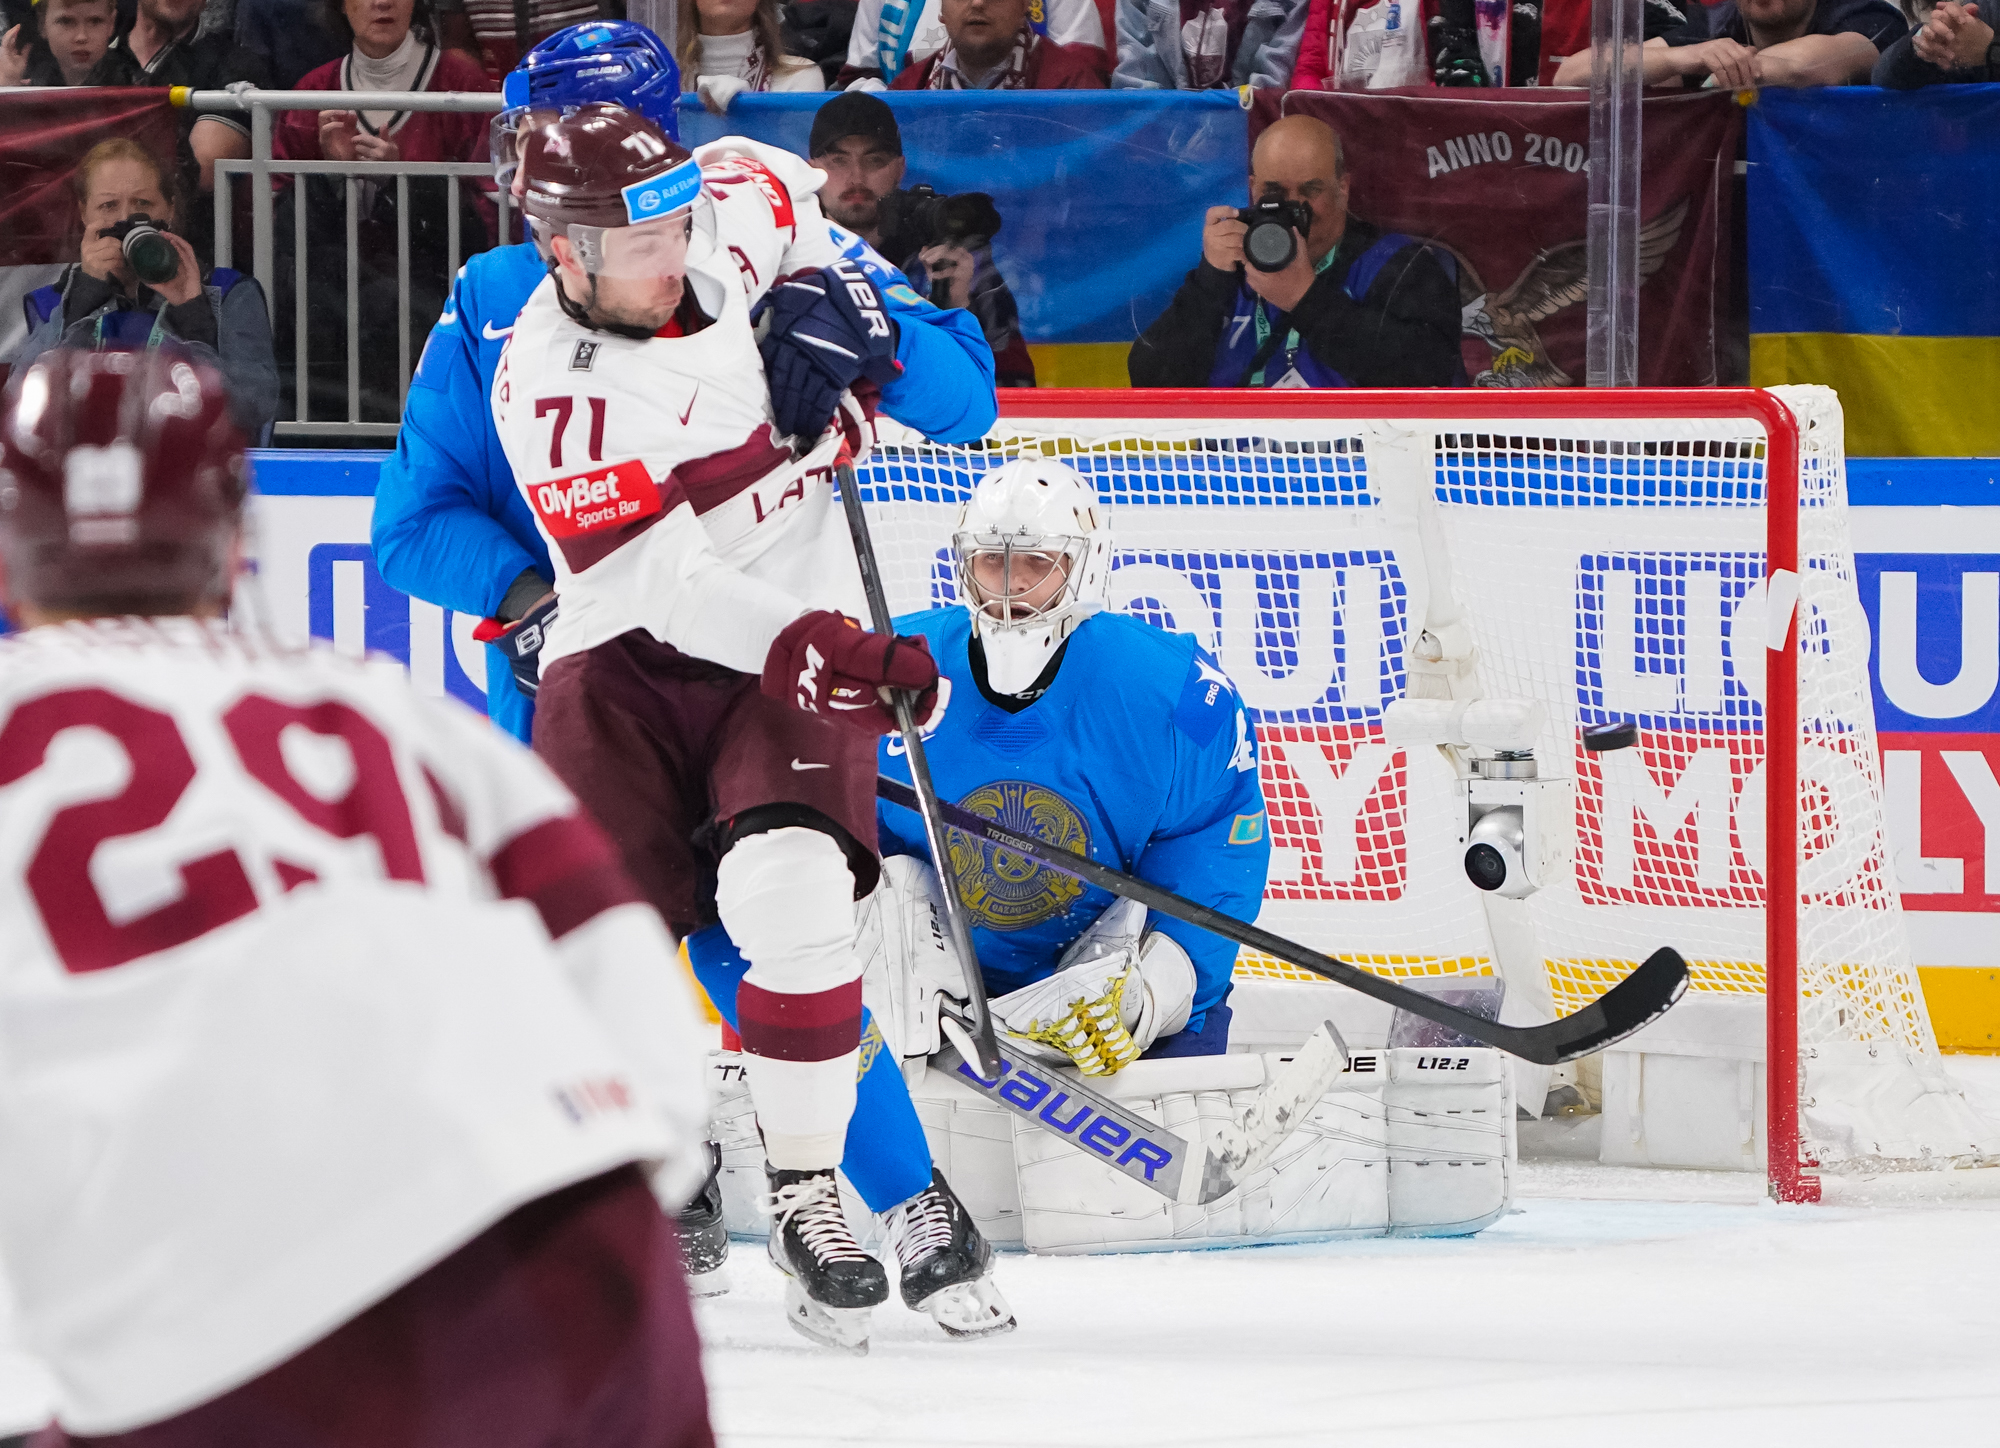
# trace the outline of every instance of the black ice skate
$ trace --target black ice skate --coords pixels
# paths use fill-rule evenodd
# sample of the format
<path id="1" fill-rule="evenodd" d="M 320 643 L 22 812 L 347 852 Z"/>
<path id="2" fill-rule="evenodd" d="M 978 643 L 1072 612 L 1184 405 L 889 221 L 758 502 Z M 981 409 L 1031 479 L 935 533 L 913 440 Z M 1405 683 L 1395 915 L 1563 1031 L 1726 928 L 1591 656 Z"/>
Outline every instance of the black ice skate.
<path id="1" fill-rule="evenodd" d="M 885 1229 L 901 1264 L 901 1293 L 908 1308 L 928 1314 L 953 1339 L 1002 1334 L 1017 1326 L 1010 1308 L 992 1280 L 991 1248 L 941 1174 L 934 1167 L 931 1187 L 889 1212 Z"/>
<path id="2" fill-rule="evenodd" d="M 722 1270 L 728 1257 L 729 1239 L 719 1182 L 720 1153 L 712 1142 L 709 1147 L 712 1163 L 710 1174 L 701 1191 L 676 1215 L 675 1224 L 680 1246 L 681 1258 L 691 1295 L 698 1297 L 720 1295 L 728 1290 L 727 1274 Z"/>
<path id="3" fill-rule="evenodd" d="M 786 1276 L 786 1317 L 795 1330 L 814 1341 L 859 1356 L 867 1353 L 869 1318 L 873 1308 L 887 1299 L 887 1279 L 882 1264 L 857 1244 L 842 1209 L 832 1168 L 815 1172 L 777 1169 L 766 1165 L 770 1192 L 759 1200 L 759 1208 L 773 1215 L 769 1246 L 771 1260 Z"/>

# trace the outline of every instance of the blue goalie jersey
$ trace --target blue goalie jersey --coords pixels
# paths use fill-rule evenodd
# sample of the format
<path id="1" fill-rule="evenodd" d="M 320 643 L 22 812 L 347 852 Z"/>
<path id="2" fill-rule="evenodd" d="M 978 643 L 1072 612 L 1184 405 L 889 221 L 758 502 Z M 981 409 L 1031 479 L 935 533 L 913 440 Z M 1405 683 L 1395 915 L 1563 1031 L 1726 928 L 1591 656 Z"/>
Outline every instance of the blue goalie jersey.
<path id="1" fill-rule="evenodd" d="M 1071 636 L 1052 687 L 1028 707 L 1012 714 L 984 697 L 973 677 L 969 654 L 970 617 L 954 606 L 897 619 L 898 633 L 923 634 L 952 688 L 946 717 L 926 747 L 939 795 L 974 813 L 1072 850 L 1245 921 L 1257 918 L 1267 874 L 1269 844 L 1254 732 L 1234 685 L 1194 640 L 1121 615 L 1101 614 L 1086 620 Z M 990 993 L 1005 994 L 1053 973 L 1064 951 L 1115 899 L 1071 876 L 958 836 L 951 862 Z M 1198 975 L 1188 1033 L 1199 1033 L 1206 1013 L 1227 996 L 1236 944 L 1155 912 L 1147 920 L 1186 949 Z M 877 807 L 883 853 L 929 856 L 916 813 L 884 802 Z M 882 772 L 907 781 L 909 767 L 899 737 L 883 742 Z"/>

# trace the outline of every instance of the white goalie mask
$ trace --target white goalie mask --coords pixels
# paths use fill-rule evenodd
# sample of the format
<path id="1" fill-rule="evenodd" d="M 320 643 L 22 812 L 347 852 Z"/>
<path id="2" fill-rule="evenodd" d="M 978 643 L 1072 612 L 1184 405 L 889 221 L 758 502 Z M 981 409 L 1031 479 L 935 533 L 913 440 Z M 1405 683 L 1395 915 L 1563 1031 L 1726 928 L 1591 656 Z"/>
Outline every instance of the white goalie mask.
<path id="1" fill-rule="evenodd" d="M 1090 484 L 1064 463 L 1041 458 L 1022 458 L 982 477 L 962 509 L 952 539 L 958 587 L 984 651 L 989 686 L 1000 694 L 1020 694 L 1029 689 L 1079 623 L 1107 607 L 1111 561 L 1111 536 L 1107 513 Z"/>

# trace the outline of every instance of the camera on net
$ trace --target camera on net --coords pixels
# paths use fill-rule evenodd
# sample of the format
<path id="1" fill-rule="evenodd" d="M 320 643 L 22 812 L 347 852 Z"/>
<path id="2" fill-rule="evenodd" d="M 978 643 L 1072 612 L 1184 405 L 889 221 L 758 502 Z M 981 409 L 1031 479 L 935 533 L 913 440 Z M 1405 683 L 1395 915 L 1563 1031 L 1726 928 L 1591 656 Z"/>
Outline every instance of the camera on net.
<path id="1" fill-rule="evenodd" d="M 105 228 L 100 234 L 119 239 L 126 261 L 139 281 L 155 287 L 175 279 L 180 267 L 179 254 L 166 236 L 167 226 L 139 213 Z"/>
<path id="2" fill-rule="evenodd" d="M 931 185 L 923 184 L 892 194 L 893 213 L 884 227 L 885 233 L 894 233 L 913 239 L 918 247 L 950 244 L 970 250 L 992 239 L 1002 227 L 1002 219 L 990 195 L 976 192 L 940 196 Z M 942 307 L 950 307 L 948 281 L 933 283 L 931 301 Z"/>
<path id="3" fill-rule="evenodd" d="M 1237 217 L 1247 225 L 1243 246 L 1246 261 L 1250 266 L 1267 273 L 1281 272 L 1292 264 L 1303 238 L 1309 233 L 1313 217 L 1307 202 L 1275 199 L 1237 210 Z"/>

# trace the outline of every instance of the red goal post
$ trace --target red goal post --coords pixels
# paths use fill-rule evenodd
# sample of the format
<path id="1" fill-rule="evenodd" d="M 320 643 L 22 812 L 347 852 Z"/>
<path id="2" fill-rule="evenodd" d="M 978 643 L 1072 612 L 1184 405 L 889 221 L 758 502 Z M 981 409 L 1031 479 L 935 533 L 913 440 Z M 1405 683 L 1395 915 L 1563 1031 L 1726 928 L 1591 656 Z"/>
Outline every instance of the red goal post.
<path id="1" fill-rule="evenodd" d="M 1817 1200 L 1819 1168 L 1829 1162 L 1927 1164 L 1977 1152 L 1955 1122 L 1881 1122 L 1830 1102 L 1882 1095 L 1855 1081 L 1857 1059 L 1936 1060 L 1886 858 L 1865 652 L 1848 647 L 1860 616 L 1848 543 L 1838 404 L 1826 390 L 1001 391 L 1001 421 L 982 445 L 945 449 L 891 428 L 860 476 L 898 613 L 954 596 L 942 555 L 956 506 L 982 471 L 1027 450 L 1062 458 L 1092 480 L 1109 506 L 1127 609 L 1210 642 L 1259 720 L 1273 843 L 1285 842 L 1285 886 L 1274 866 L 1265 927 L 1394 975 L 1491 969 L 1477 893 L 1441 861 L 1435 763 L 1381 743 L 1380 708 L 1407 683 L 1408 612 L 1445 581 L 1468 615 L 1485 692 L 1539 698 L 1551 718 L 1544 755 L 1576 771 L 1576 883 L 1531 901 L 1560 1010 L 1574 1010 L 1662 943 L 1683 949 L 1701 986 L 1765 997 L 1768 1176 L 1781 1201 Z M 1608 710 L 1639 722 L 1643 745 L 1613 769 L 1576 749 L 1578 731 Z M 1384 771 L 1352 824 L 1314 819 L 1311 807 L 1363 761 Z M 1443 518 L 1444 554 L 1414 546 L 1416 504 Z M 1815 704 L 1800 715 L 1801 624 Z M 1845 863 L 1842 879 L 1801 879 L 1802 858 L 1826 873 L 1830 855 Z M 1783 637 L 1765 648 L 1767 600 L 1783 610 Z M 1814 531 L 1800 608 L 1802 514 Z M 1806 1074 L 1817 1116 L 1801 1120 Z"/>

